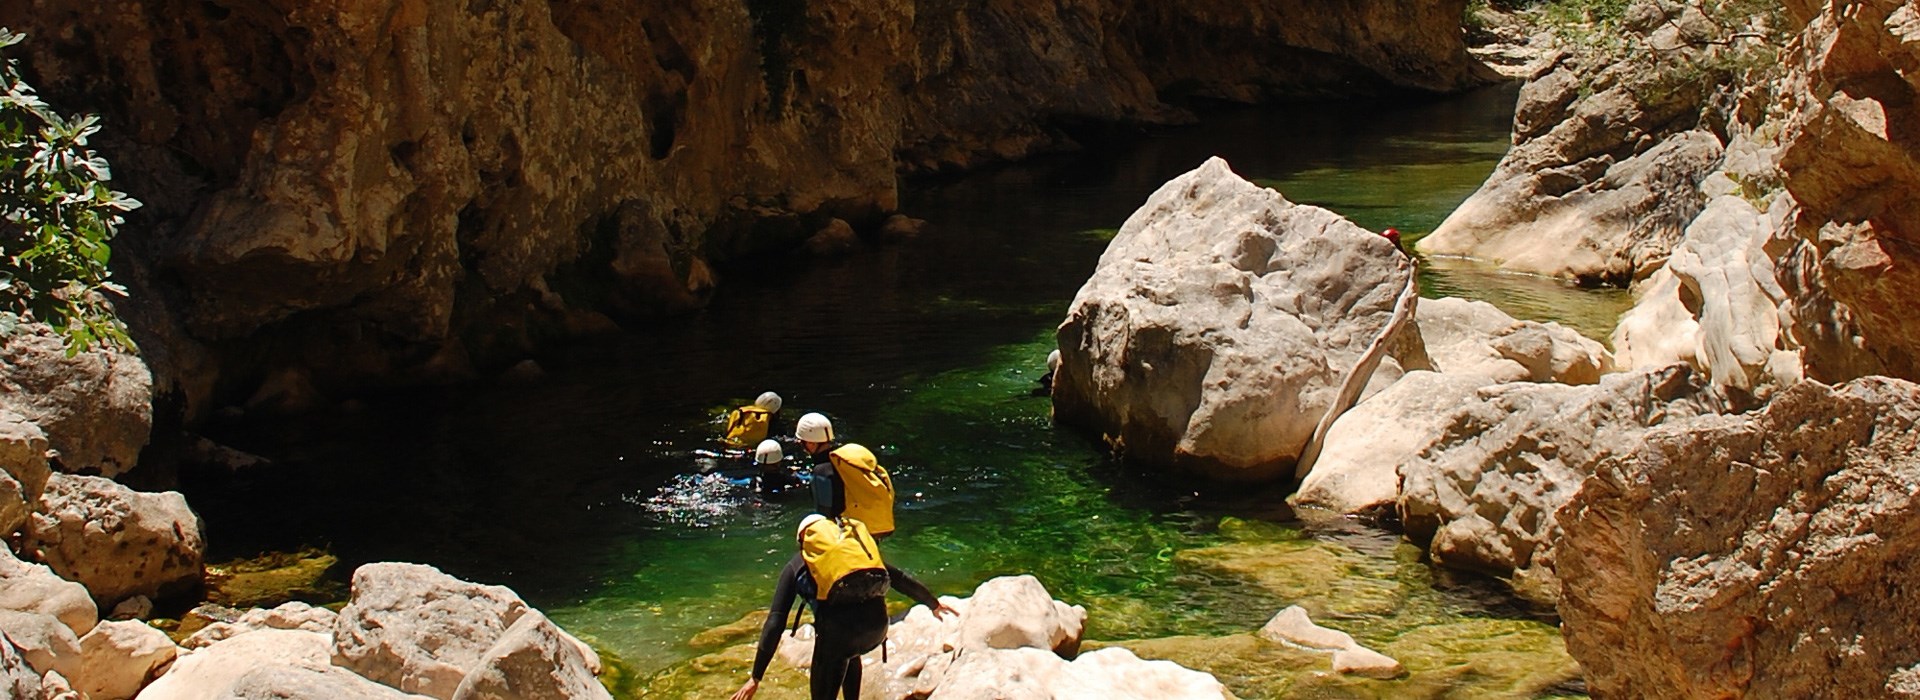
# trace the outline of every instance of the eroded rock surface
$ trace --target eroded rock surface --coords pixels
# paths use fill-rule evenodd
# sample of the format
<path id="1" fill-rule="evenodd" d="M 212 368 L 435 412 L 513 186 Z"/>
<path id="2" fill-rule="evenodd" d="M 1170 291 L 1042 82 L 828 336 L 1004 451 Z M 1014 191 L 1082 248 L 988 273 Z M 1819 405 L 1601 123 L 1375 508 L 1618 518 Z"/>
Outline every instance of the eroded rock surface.
<path id="1" fill-rule="evenodd" d="M 1805 381 L 1780 394 L 1766 409 L 1752 415 L 1707 417 L 1657 428 L 1635 449 L 1606 461 L 1558 516 L 1564 535 L 1557 552 L 1568 650 L 1584 665 L 1595 696 L 1695 698 L 1740 697 L 1886 697 L 1902 695 L 1920 658 L 1920 591 L 1910 585 L 1920 553 L 1920 430 L 1920 387 L 1901 380 L 1868 377 L 1836 388 Z"/>
<path id="2" fill-rule="evenodd" d="M 84 584 L 96 602 L 109 606 L 133 595 L 156 597 L 198 585 L 202 576 L 205 546 L 199 520 L 178 492 L 149 493 L 135 491 L 105 478 L 57 474 L 50 478 L 38 512 L 33 515 L 28 542 L 39 558 L 63 577 Z"/>
<path id="3" fill-rule="evenodd" d="M 152 429 L 153 378 L 142 358 L 114 347 L 96 347 L 68 357 L 63 340 L 42 325 L 24 325 L 0 342 L 0 404 L 39 428 L 60 470 L 72 473 L 94 473 L 112 478 L 134 467 Z"/>

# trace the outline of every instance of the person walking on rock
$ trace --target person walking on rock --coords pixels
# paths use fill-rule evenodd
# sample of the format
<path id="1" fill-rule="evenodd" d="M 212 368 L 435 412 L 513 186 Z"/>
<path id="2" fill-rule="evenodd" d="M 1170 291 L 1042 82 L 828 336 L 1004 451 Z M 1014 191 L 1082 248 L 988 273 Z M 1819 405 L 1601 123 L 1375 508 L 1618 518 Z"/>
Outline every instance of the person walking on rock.
<path id="1" fill-rule="evenodd" d="M 799 550 L 781 570 L 757 646 L 750 678 L 730 698 L 734 700 L 752 699 L 779 644 L 795 599 L 800 599 L 813 610 L 816 631 L 810 675 L 811 700 L 859 700 L 863 674 L 861 655 L 885 643 L 888 623 L 885 593 L 889 587 L 928 607 L 936 617 L 957 616 L 960 612 L 940 602 L 926 586 L 896 567 L 884 562 L 877 544 L 859 520 L 811 514 L 802 520 L 795 534 Z"/>

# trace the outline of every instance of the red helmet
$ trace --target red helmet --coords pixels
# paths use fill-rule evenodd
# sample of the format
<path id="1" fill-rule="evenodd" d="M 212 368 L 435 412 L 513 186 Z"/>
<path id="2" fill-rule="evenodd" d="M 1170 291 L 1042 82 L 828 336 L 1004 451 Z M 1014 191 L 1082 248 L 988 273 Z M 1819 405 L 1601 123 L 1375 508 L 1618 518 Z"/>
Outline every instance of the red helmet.
<path id="1" fill-rule="evenodd" d="M 1381 235 L 1398 245 L 1400 240 L 1400 235 L 1396 228 L 1389 227 L 1380 232 Z"/>

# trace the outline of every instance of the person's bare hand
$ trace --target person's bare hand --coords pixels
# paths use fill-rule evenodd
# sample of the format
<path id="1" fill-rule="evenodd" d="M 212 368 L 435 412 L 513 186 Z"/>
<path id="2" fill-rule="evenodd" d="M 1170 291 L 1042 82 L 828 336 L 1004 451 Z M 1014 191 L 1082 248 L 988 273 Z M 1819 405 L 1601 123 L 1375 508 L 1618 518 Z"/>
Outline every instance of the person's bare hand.
<path id="1" fill-rule="evenodd" d="M 937 620 L 944 616 L 952 616 L 957 618 L 960 614 L 959 611 L 944 603 L 939 603 L 932 611 Z"/>
<path id="2" fill-rule="evenodd" d="M 751 700 L 757 691 L 759 683 L 757 679 L 750 678 L 743 686 L 732 695 L 730 700 Z"/>

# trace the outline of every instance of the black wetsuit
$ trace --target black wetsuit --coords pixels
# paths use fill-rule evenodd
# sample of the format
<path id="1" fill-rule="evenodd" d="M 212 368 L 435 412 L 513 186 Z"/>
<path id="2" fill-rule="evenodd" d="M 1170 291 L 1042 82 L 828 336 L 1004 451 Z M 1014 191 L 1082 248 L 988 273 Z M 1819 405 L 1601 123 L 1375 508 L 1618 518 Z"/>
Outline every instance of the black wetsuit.
<path id="1" fill-rule="evenodd" d="M 845 493 L 838 474 L 830 458 L 831 452 L 841 446 L 836 443 L 829 443 L 826 448 L 815 454 L 806 454 L 803 449 L 802 454 L 811 461 L 811 470 L 810 483 L 814 496 L 816 512 L 831 518 L 841 517 L 845 509 Z"/>
<path id="2" fill-rule="evenodd" d="M 810 681 L 812 700 L 833 700 L 838 692 L 847 700 L 858 700 L 863 671 L 859 656 L 884 642 L 888 624 L 888 616 L 884 597 L 866 602 L 833 606 L 817 600 L 814 609 L 816 634 Z M 802 557 L 796 554 L 781 571 L 758 645 L 751 678 L 761 679 L 774 654 L 796 599 L 803 595 L 801 578 L 811 576 Z M 887 565 L 891 588 L 930 608 L 938 607 L 939 602 L 929 589 L 900 569 Z"/>

